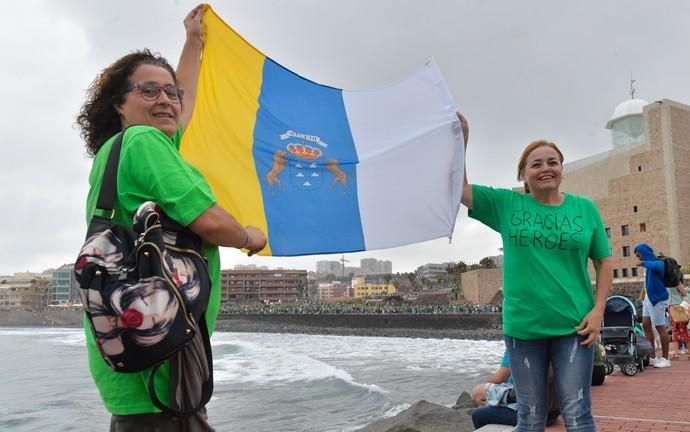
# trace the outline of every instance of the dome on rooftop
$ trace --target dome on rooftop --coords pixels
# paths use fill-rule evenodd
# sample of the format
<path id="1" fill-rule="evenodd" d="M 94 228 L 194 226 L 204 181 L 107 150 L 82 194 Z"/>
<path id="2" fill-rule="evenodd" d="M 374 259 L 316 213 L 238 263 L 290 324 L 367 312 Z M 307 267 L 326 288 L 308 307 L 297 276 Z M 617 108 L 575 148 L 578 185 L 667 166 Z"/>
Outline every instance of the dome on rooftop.
<path id="1" fill-rule="evenodd" d="M 606 125 L 606 129 L 612 129 L 614 121 L 620 120 L 626 117 L 636 115 L 643 115 L 643 107 L 649 104 L 649 102 L 645 100 L 641 99 L 631 99 L 623 102 L 618 105 L 615 109 L 612 116 L 608 121 Z"/>

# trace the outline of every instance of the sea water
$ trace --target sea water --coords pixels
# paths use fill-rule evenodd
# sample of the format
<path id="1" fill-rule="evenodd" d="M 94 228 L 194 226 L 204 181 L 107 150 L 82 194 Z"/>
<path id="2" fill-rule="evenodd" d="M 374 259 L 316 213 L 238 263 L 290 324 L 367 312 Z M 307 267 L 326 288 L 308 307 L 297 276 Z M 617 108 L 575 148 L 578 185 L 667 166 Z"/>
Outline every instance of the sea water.
<path id="1" fill-rule="evenodd" d="M 210 423 L 219 431 L 315 431 L 354 431 L 378 419 L 395 415 L 421 399 L 451 407 L 460 393 L 485 380 L 499 365 L 503 351 L 503 341 L 303 335 L 296 334 L 216 332 L 212 337 L 215 383 L 214 395 L 208 406 Z M 103 407 L 88 370 L 84 337 L 82 329 L 42 328 L 0 328 L 0 431 L 108 431 L 110 416 Z"/>

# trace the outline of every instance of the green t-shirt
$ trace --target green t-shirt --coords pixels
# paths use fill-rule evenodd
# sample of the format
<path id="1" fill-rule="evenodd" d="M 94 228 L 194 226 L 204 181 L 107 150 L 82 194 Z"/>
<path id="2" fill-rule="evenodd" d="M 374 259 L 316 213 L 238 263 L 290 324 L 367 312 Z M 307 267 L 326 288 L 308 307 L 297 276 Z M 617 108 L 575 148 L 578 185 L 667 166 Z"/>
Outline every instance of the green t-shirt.
<path id="1" fill-rule="evenodd" d="M 594 305 L 594 296 L 587 266 L 587 259 L 600 260 L 612 254 L 599 211 L 590 199 L 567 193 L 559 206 L 548 206 L 535 201 L 531 195 L 518 193 L 510 190 L 473 185 L 473 209 L 468 214 L 498 232 L 502 236 L 504 254 L 503 263 L 503 329 L 505 334 L 518 339 L 529 340 L 574 334 L 575 328 Z"/>
<path id="2" fill-rule="evenodd" d="M 180 129 L 172 140 L 156 128 L 145 126 L 133 126 L 126 131 L 121 150 L 117 182 L 118 193 L 115 205 L 115 223 L 131 229 L 133 214 L 144 201 L 156 201 L 166 214 L 181 224 L 187 226 L 217 201 L 204 177 L 193 167 L 182 159 L 178 151 L 181 135 Z M 101 357 L 95 344 L 91 330 L 85 318 L 86 338 L 89 364 L 91 372 L 106 409 L 113 414 L 123 415 L 158 412 L 150 400 L 147 390 L 148 371 L 137 373 L 119 373 L 112 370 Z M 207 257 L 212 287 L 206 317 L 209 331 L 213 331 L 220 304 L 220 263 L 218 247 L 205 245 L 204 250 Z M 87 225 L 94 212 L 106 163 L 114 138 L 106 142 L 95 156 L 89 178 L 90 188 L 87 199 L 86 212 Z M 163 402 L 169 403 L 169 369 L 163 366 L 157 373 L 156 392 Z"/>

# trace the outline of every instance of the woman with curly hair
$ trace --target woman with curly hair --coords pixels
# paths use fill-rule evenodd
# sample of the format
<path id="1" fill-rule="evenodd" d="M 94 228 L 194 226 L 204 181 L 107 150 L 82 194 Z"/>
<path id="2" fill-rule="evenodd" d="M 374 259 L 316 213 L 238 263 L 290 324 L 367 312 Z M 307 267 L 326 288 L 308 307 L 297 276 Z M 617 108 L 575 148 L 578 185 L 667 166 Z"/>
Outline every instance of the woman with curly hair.
<path id="1" fill-rule="evenodd" d="M 184 19 L 186 38 L 176 72 L 164 58 L 145 49 L 125 55 L 103 70 L 91 85 L 77 120 L 89 154 L 94 157 L 89 180 L 90 186 L 86 208 L 87 223 L 97 211 L 96 205 L 108 156 L 116 135 L 126 128 L 122 143 L 117 180 L 117 194 L 114 210 L 114 223 L 131 229 L 133 216 L 142 203 L 153 200 L 172 219 L 191 230 L 203 240 L 211 281 L 211 291 L 205 317 L 209 332 L 213 330 L 220 304 L 220 265 L 218 245 L 246 249 L 251 256 L 266 247 L 266 238 L 258 228 L 241 226 L 234 217 L 217 205 L 212 190 L 203 176 L 180 156 L 178 151 L 182 135 L 192 115 L 195 99 L 203 44 L 202 31 L 203 5 L 198 5 Z M 112 413 L 110 432 L 135 431 L 205 431 L 214 430 L 207 424 L 205 409 L 188 419 L 175 419 L 162 414 L 153 404 L 147 391 L 148 371 L 137 373 L 118 373 L 109 368 L 99 353 L 90 327 L 85 319 L 85 329 L 90 370 L 106 409 Z M 156 379 L 156 394 L 170 395 L 170 371 L 167 366 L 160 369 L 162 379 Z"/>

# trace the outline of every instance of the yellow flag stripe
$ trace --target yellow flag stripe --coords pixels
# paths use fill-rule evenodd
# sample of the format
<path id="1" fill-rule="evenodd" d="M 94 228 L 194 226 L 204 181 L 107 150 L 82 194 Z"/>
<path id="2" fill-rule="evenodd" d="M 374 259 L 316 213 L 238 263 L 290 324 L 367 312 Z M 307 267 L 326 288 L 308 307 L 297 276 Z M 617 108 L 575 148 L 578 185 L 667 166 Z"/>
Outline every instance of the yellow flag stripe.
<path id="1" fill-rule="evenodd" d="M 256 226 L 267 234 L 268 228 L 259 181 L 257 177 L 252 151 L 258 102 L 261 89 L 263 68 L 266 57 L 221 20 L 211 8 L 207 6 L 204 18 L 204 32 L 206 36 L 194 114 L 182 140 L 181 149 L 182 156 L 202 172 L 211 186 L 220 206 L 234 216 L 243 226 L 250 225 Z M 270 246 L 266 247 L 261 255 L 271 255 Z M 219 143 L 216 137 L 222 137 L 229 142 Z M 226 99 L 223 95 L 236 95 L 236 98 Z"/>

